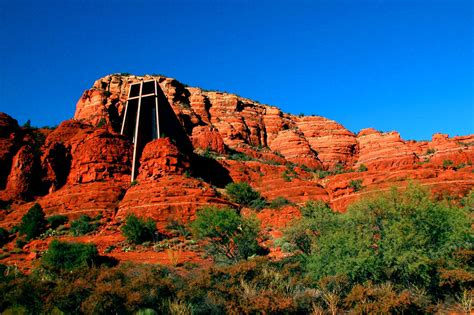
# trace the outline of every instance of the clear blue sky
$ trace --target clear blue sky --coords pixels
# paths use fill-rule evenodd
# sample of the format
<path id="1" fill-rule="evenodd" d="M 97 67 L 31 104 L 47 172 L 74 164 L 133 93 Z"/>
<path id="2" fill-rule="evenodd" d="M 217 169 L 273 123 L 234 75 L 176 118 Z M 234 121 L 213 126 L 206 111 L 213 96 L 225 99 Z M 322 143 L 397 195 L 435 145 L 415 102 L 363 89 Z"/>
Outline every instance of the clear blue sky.
<path id="1" fill-rule="evenodd" d="M 76 102 L 84 90 L 90 87 L 97 78 L 114 72 L 127 72 L 136 74 L 163 73 L 191 86 L 228 91 L 282 108 L 285 112 L 321 115 L 340 122 L 354 133 L 367 126 L 384 131 L 398 130 L 405 139 L 428 139 L 437 131 L 453 136 L 474 133 L 474 101 L 473 0 L 390 0 L 240 1 L 235 0 L 205 1 L 114 1 L 76 0 L 40 1 L 0 0 L 0 110 L 13 116 L 22 124 L 30 117 L 33 125 L 53 125 L 73 116 Z"/>

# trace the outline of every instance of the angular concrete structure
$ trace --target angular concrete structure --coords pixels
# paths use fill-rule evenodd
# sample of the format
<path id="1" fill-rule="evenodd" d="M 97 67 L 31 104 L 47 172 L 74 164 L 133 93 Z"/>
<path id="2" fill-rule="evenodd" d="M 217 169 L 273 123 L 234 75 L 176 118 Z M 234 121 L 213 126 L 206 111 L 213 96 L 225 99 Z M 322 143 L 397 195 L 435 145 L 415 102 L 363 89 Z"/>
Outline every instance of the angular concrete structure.
<path id="1" fill-rule="evenodd" d="M 135 180 L 138 172 L 139 162 L 144 146 L 149 142 L 160 137 L 159 111 L 158 108 L 158 91 L 159 87 L 156 80 L 152 80 L 131 84 L 130 86 L 122 123 L 121 134 L 131 137 L 134 144 L 131 181 Z"/>

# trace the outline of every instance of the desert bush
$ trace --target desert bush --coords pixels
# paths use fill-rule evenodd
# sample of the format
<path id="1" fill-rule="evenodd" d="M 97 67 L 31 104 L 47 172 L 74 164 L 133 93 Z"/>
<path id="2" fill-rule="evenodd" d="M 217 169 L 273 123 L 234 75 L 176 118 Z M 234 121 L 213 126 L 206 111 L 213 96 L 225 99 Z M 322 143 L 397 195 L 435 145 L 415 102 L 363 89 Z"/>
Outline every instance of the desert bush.
<path id="1" fill-rule="evenodd" d="M 51 229 L 55 229 L 61 225 L 63 225 L 67 223 L 68 221 L 68 217 L 63 215 L 53 215 L 55 216 L 48 217 L 47 220 Z"/>
<path id="2" fill-rule="evenodd" d="M 292 181 L 292 177 L 289 175 L 288 170 L 286 170 L 282 173 L 282 177 L 285 182 L 290 182 Z"/>
<path id="3" fill-rule="evenodd" d="M 251 161 L 255 159 L 251 157 L 244 153 L 240 152 L 235 152 L 228 156 L 229 159 L 239 161 Z"/>
<path id="4" fill-rule="evenodd" d="M 315 172 L 319 179 L 322 179 L 328 176 L 333 175 L 330 171 L 326 170 L 315 170 Z"/>
<path id="5" fill-rule="evenodd" d="M 160 314 L 167 314 L 167 300 L 174 298 L 175 285 L 179 283 L 179 278 L 171 273 L 167 270 L 156 266 L 136 264 L 124 264 L 113 268 L 100 270 L 98 274 L 93 281 L 94 285 L 91 292 L 81 304 L 82 313 L 91 314 L 134 314 L 142 309 L 148 309 L 153 310 Z"/>
<path id="6" fill-rule="evenodd" d="M 186 225 L 176 220 L 170 220 L 166 228 L 167 230 L 178 234 L 186 238 L 191 235 L 191 233 L 187 227 L 186 226 Z"/>
<path id="7" fill-rule="evenodd" d="M 356 180 L 351 180 L 348 185 L 351 188 L 356 192 L 362 189 L 363 188 L 362 183 L 362 179 L 358 179 Z"/>
<path id="8" fill-rule="evenodd" d="M 274 199 L 270 202 L 269 207 L 273 209 L 278 209 L 284 206 L 292 204 L 289 200 L 283 197 L 280 196 Z"/>
<path id="9" fill-rule="evenodd" d="M 337 224 L 337 215 L 327 204 L 322 201 L 309 201 L 302 207 L 300 209 L 302 217 L 298 219 L 293 220 L 284 231 L 284 240 L 291 244 L 293 251 L 298 250 L 303 254 L 308 255 L 312 253 L 313 245 L 315 244 L 316 238 L 322 231 L 328 228 L 328 225 L 332 225 Z"/>
<path id="10" fill-rule="evenodd" d="M 94 231 L 98 228 L 100 224 L 98 222 L 94 222 L 89 216 L 85 215 L 81 215 L 78 219 L 71 222 L 71 233 L 75 236 L 85 235 L 86 234 Z"/>
<path id="11" fill-rule="evenodd" d="M 413 284 L 420 288 L 438 290 L 439 282 L 439 268 L 442 261 L 446 265 L 454 264 L 453 254 L 460 248 L 473 248 L 472 237 L 471 220 L 464 209 L 455 207 L 447 203 L 432 201 L 429 197 L 429 193 L 421 188 L 412 186 L 402 193 L 395 190 L 374 199 L 366 199 L 351 205 L 347 213 L 338 215 L 337 225 L 332 219 L 328 219 L 326 226 L 317 237 L 315 249 L 309 260 L 308 271 L 316 279 L 329 275 L 339 274 L 346 275 L 354 283 L 363 283 L 368 280 L 378 283 L 390 281 L 395 285 L 406 287 Z"/>
<path id="12" fill-rule="evenodd" d="M 249 207 L 255 210 L 259 211 L 266 207 L 267 205 L 267 203 L 265 199 L 261 198 L 257 199 L 256 199 L 250 203 Z"/>
<path id="13" fill-rule="evenodd" d="M 48 292 L 48 287 L 46 283 L 38 281 L 33 278 L 19 274 L 15 276 L 10 275 L 6 278 L 2 279 L 0 283 L 0 309 L 3 314 L 40 314 L 43 306 L 42 299 L 42 295 L 46 292 Z M 3 270 L 3 272 L 8 272 L 8 270 Z"/>
<path id="14" fill-rule="evenodd" d="M 250 207 L 259 210 L 265 206 L 265 200 L 261 196 L 259 192 L 255 191 L 248 183 L 242 182 L 240 183 L 231 183 L 226 186 L 226 191 L 231 201 L 241 204 L 241 205 Z"/>
<path id="15" fill-rule="evenodd" d="M 98 252 L 96 246 L 92 244 L 77 243 L 69 242 L 64 242 L 56 240 L 53 240 L 50 244 L 47 251 L 44 254 L 41 259 L 41 266 L 46 269 L 54 272 L 69 271 L 80 268 L 84 268 L 92 265 L 94 261 L 98 258 Z"/>
<path id="16" fill-rule="evenodd" d="M 124 224 L 121 229 L 123 235 L 131 242 L 137 244 L 141 244 L 147 241 L 154 241 L 156 237 L 156 223 L 151 219 L 142 219 L 132 214 L 127 216 Z"/>
<path id="17" fill-rule="evenodd" d="M 45 218 L 45 214 L 41 206 L 37 203 L 35 203 L 22 218 L 20 226 L 18 228 L 20 234 L 24 234 L 26 241 L 28 241 L 40 235 L 46 230 L 47 222 Z"/>
<path id="18" fill-rule="evenodd" d="M 178 293 L 182 298 L 190 303 L 195 314 L 307 314 L 317 293 L 314 289 L 308 288 L 301 278 L 301 269 L 292 264 L 273 263 L 262 256 L 251 260 L 243 261 L 229 266 L 218 266 L 204 271 L 188 280 L 189 284 Z"/>
<path id="19" fill-rule="evenodd" d="M 357 284 L 351 288 L 351 290 L 344 300 L 347 307 L 358 314 L 397 314 L 407 312 L 412 305 L 412 298 L 411 293 L 407 290 L 398 291 L 390 282 L 387 282 L 379 284 L 374 284 L 370 281 L 364 284 Z"/>
<path id="20" fill-rule="evenodd" d="M 454 164 L 455 163 L 451 160 L 443 160 L 443 161 L 442 165 L 444 169 L 446 169 L 452 167 Z"/>
<path id="21" fill-rule="evenodd" d="M 368 171 L 368 169 L 366 165 L 364 164 L 360 164 L 358 170 L 360 172 L 364 172 Z"/>
<path id="22" fill-rule="evenodd" d="M 245 218 L 239 215 L 235 210 L 227 208 L 220 209 L 213 207 L 208 207 L 198 211 L 195 221 L 191 222 L 191 227 L 196 238 L 208 241 L 207 251 L 213 256 L 216 261 L 233 262 L 247 258 L 258 253 L 260 248 L 257 241 L 257 237 L 260 231 L 260 226 L 259 221 L 255 218 Z"/>
<path id="23" fill-rule="evenodd" d="M 428 155 L 434 154 L 436 151 L 434 148 L 428 148 L 425 154 Z"/>

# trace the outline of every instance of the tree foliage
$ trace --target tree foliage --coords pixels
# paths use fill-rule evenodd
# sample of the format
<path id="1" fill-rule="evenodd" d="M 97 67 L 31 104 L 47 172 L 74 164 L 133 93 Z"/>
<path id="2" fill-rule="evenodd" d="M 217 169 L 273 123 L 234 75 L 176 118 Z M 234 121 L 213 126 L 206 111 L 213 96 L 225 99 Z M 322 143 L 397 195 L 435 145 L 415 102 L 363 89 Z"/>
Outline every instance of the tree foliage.
<path id="1" fill-rule="evenodd" d="M 92 244 L 88 244 L 57 241 L 59 240 L 52 240 L 48 248 L 48 249 L 42 257 L 41 264 L 45 269 L 56 272 L 69 271 L 80 268 L 85 268 L 91 265 L 98 256 L 98 252 L 96 246 Z"/>
<path id="2" fill-rule="evenodd" d="M 348 276 L 353 282 L 360 283 L 371 280 L 377 283 L 388 281 L 407 287 L 414 285 L 421 288 L 434 288 L 440 283 L 437 274 L 440 267 L 447 267 L 457 264 L 453 256 L 459 249 L 473 249 L 473 237 L 471 227 L 472 221 L 465 209 L 454 206 L 446 202 L 431 201 L 428 191 L 412 186 L 402 193 L 394 190 L 387 194 L 373 199 L 363 200 L 351 206 L 347 213 L 327 218 L 324 223 L 325 227 L 318 236 L 307 269 L 313 277 L 318 279 L 328 275 L 342 274 Z"/>
<path id="3" fill-rule="evenodd" d="M 71 222 L 71 231 L 74 236 L 78 236 L 87 234 L 94 231 L 98 228 L 99 224 L 98 222 L 93 222 L 93 221 L 89 216 L 85 215 L 81 215 L 79 218 Z"/>
<path id="4" fill-rule="evenodd" d="M 130 241 L 137 244 L 141 244 L 147 241 L 153 241 L 155 237 L 156 231 L 156 223 L 151 219 L 143 219 L 131 214 L 126 217 L 125 223 L 122 227 L 122 232 L 125 237 Z"/>
<path id="5" fill-rule="evenodd" d="M 68 217 L 63 215 L 55 215 L 48 217 L 47 220 L 51 229 L 55 229 L 62 225 L 66 224 L 68 221 Z"/>
<path id="6" fill-rule="evenodd" d="M 257 239 L 260 229 L 259 221 L 255 218 L 245 218 L 239 215 L 235 210 L 227 208 L 220 209 L 213 207 L 207 207 L 198 212 L 196 220 L 191 223 L 191 227 L 196 238 L 208 241 L 208 252 L 218 261 L 229 261 L 234 262 L 242 259 L 246 259 L 253 255 L 257 254 L 260 248 L 258 244 Z"/>
<path id="7" fill-rule="evenodd" d="M 336 215 L 326 203 L 322 201 L 309 201 L 300 209 L 302 217 L 295 220 L 284 230 L 285 234 L 284 239 L 291 244 L 292 248 L 299 250 L 303 254 L 308 255 L 312 253 L 313 248 L 313 244 L 315 244 L 316 237 L 320 234 L 322 230 L 326 229 L 328 224 L 333 224 L 333 220 Z"/>
<path id="8" fill-rule="evenodd" d="M 255 191 L 249 184 L 244 182 L 238 183 L 232 183 L 228 184 L 225 188 L 230 200 L 239 204 L 258 210 L 262 209 L 266 204 L 265 200 L 262 197 L 259 192 Z"/>
<path id="9" fill-rule="evenodd" d="M 37 203 L 35 203 L 22 218 L 21 223 L 18 229 L 20 234 L 24 234 L 27 241 L 39 236 L 46 230 L 47 222 L 45 218 L 45 214 L 41 206 Z"/>

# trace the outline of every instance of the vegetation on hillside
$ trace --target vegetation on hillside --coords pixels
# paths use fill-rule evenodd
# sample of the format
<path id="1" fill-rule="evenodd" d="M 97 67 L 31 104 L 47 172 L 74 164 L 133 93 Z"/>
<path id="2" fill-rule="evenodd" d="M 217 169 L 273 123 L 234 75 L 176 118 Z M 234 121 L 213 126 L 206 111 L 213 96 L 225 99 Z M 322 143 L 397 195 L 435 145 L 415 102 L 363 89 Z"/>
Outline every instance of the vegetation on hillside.
<path id="1" fill-rule="evenodd" d="M 157 238 L 156 229 L 156 224 L 153 220 L 149 219 L 145 219 L 139 218 L 132 214 L 126 217 L 125 224 L 123 225 L 121 230 L 124 236 L 131 242 L 137 244 L 141 244 L 148 241 L 152 241 Z"/>
<path id="2" fill-rule="evenodd" d="M 243 206 L 247 206 L 256 210 L 260 210 L 266 206 L 266 202 L 264 198 L 260 194 L 260 193 L 253 189 L 249 184 L 244 182 L 238 183 L 231 183 L 226 186 L 226 192 L 230 199 L 230 200 Z"/>
<path id="3" fill-rule="evenodd" d="M 214 266 L 184 270 L 159 266 L 124 263 L 113 267 L 99 266 L 100 258 L 94 245 L 53 241 L 47 251 L 43 253 L 38 267 L 29 275 L 23 275 L 10 266 L 0 265 L 0 310 L 12 313 L 121 314 L 257 314 L 336 314 L 349 312 L 359 314 L 472 312 L 474 278 L 472 218 L 474 206 L 474 192 L 460 202 L 432 199 L 426 190 L 413 186 L 402 192 L 396 190 L 354 203 L 345 214 L 336 213 L 324 202 L 309 202 L 301 208 L 301 217 L 293 221 L 284 232 L 284 237 L 277 243 L 290 254 L 285 258 L 277 260 L 264 256 L 259 245 L 261 234 L 259 222 L 254 217 L 242 216 L 236 209 L 207 207 L 198 212 L 196 220 L 190 226 L 195 240 L 206 244 L 207 252 L 215 262 Z M 138 232 L 148 225 L 136 224 L 133 231 Z M 130 216 L 123 227 L 130 224 Z"/>
<path id="4" fill-rule="evenodd" d="M 46 230 L 47 224 L 48 223 L 45 218 L 45 214 L 41 206 L 37 203 L 35 203 L 22 218 L 21 223 L 18 228 L 20 234 L 24 234 L 27 241 L 37 237 Z"/>
<path id="5" fill-rule="evenodd" d="M 207 207 L 197 213 L 197 218 L 193 221 L 191 225 L 193 232 L 197 239 L 205 240 L 208 243 L 206 247 L 209 254 L 213 257 L 216 262 L 236 262 L 250 257 L 257 254 L 260 248 L 257 240 L 260 230 L 260 223 L 257 219 L 250 217 L 245 218 L 238 214 L 235 210 L 227 208 L 220 209 L 213 207 Z"/>

